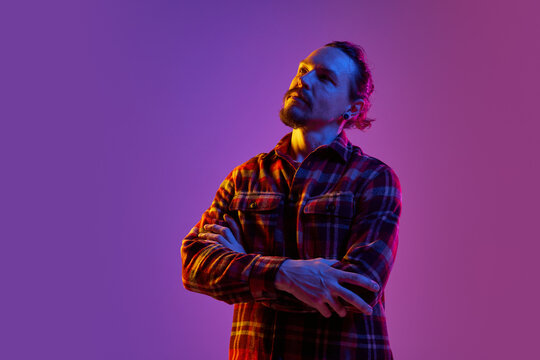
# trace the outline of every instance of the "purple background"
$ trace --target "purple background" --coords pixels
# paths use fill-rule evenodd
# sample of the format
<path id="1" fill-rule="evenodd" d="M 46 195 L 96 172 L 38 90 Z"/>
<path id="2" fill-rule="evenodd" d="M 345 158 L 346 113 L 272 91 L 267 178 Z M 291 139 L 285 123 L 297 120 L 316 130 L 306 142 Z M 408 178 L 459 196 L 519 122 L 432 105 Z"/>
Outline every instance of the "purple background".
<path id="1" fill-rule="evenodd" d="M 369 154 L 387 162 L 400 176 L 403 194 L 399 252 L 387 289 L 387 312 L 391 344 L 397 359 L 517 359 L 537 355 L 540 291 L 538 285 L 539 220 L 538 111 L 540 47 L 537 18 L 540 8 L 535 1 L 241 1 L 67 1 L 2 3 L 0 10 L 1 63 L 0 74 L 2 247 L 0 263 L 2 276 L 0 358 L 8 359 L 226 359 L 233 307 L 208 297 L 186 291 L 180 282 L 180 241 L 211 202 L 219 184 L 234 166 L 261 152 L 269 151 L 289 129 L 280 123 L 277 110 L 300 61 L 313 50 L 332 40 L 350 40 L 365 47 L 376 85 L 371 115 L 377 119 L 368 132 L 347 131 L 349 138 Z"/>

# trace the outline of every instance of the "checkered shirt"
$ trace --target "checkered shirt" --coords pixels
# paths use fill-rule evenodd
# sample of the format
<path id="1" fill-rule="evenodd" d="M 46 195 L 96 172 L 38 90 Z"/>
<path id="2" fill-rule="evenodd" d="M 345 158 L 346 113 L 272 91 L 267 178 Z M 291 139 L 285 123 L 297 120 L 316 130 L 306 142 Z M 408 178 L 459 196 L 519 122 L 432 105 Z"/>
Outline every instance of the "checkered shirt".
<path id="1" fill-rule="evenodd" d="M 352 145 L 343 130 L 330 144 L 317 147 L 299 165 L 288 155 L 292 133 L 286 134 L 270 152 L 260 154 L 233 169 L 221 184 L 210 207 L 205 211 L 197 225 L 201 229 L 206 224 L 213 223 L 228 226 L 222 217 L 227 214 L 234 218 L 240 226 L 245 254 L 233 251 L 213 241 L 200 239 L 192 231 L 183 239 L 181 249 L 183 286 L 188 290 L 208 295 L 234 306 L 229 352 L 229 359 L 293 359 L 367 359 L 374 360 L 393 359 L 386 323 L 384 290 L 396 256 L 398 241 L 398 226 L 401 209 L 401 190 L 397 174 L 385 163 L 364 153 L 358 146 Z M 343 283 L 374 307 L 372 315 L 365 315 L 347 304 L 347 315 L 342 318 L 335 313 L 328 319 L 290 294 L 276 289 L 275 276 L 281 264 L 287 259 L 311 259 L 320 257 L 340 260 L 331 267 L 364 275 L 379 283 L 381 290 L 375 293 L 361 287 Z"/>

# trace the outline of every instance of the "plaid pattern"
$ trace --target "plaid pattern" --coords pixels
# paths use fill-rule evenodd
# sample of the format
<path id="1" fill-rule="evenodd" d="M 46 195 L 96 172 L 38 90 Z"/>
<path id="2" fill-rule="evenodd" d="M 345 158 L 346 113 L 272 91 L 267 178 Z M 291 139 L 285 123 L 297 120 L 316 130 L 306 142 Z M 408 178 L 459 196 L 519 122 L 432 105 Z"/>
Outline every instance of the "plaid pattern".
<path id="1" fill-rule="evenodd" d="M 398 241 L 398 224 L 401 211 L 401 192 L 398 177 L 390 167 L 381 161 L 364 153 L 347 139 L 343 131 L 331 144 L 318 147 L 301 164 L 297 164 L 287 155 L 292 133 L 283 137 L 272 151 L 258 155 L 232 170 L 222 183 L 209 209 L 205 211 L 197 225 L 202 230 L 203 224 L 214 223 L 226 226 L 223 215 L 228 213 L 240 224 L 243 244 L 247 254 L 234 252 L 215 242 L 198 239 L 192 232 L 183 239 L 181 250 L 182 260 L 182 280 L 186 289 L 208 295 L 235 306 L 230 342 L 229 359 L 372 359 L 393 359 L 388 337 L 384 307 L 384 289 L 396 256 Z M 347 316 L 342 318 L 335 314 L 327 319 L 289 294 L 276 289 L 274 282 L 279 266 L 287 259 L 309 259 L 319 257 L 341 260 L 332 267 L 366 275 L 382 287 L 376 294 L 361 287 L 345 286 L 357 293 L 373 307 L 373 314 L 369 317 L 349 306 Z"/>

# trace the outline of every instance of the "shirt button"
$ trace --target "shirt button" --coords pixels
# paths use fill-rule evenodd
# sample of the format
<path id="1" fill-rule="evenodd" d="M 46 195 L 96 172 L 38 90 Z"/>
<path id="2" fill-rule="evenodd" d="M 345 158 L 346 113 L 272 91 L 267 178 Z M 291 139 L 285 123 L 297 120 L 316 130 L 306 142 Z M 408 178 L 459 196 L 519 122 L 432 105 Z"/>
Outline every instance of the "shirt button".
<path id="1" fill-rule="evenodd" d="M 252 202 L 249 204 L 249 208 L 252 209 L 253 209 L 257 208 L 257 204 L 254 200 L 254 202 Z"/>
<path id="2" fill-rule="evenodd" d="M 333 212 L 335 209 L 335 205 L 332 203 L 331 203 L 326 206 L 326 210 L 329 212 Z"/>

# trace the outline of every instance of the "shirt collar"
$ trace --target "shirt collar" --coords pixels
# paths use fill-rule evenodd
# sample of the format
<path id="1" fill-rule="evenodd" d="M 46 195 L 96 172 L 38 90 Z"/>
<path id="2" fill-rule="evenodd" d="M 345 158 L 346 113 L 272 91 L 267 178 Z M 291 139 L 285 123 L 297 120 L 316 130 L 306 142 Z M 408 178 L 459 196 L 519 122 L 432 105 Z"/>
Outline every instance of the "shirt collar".
<path id="1" fill-rule="evenodd" d="M 351 144 L 346 135 L 345 131 L 341 131 L 331 143 L 327 145 L 322 145 L 315 149 L 314 151 L 324 148 L 328 148 L 335 152 L 346 162 L 348 161 L 353 148 L 352 144 Z M 291 158 L 287 155 L 288 153 L 288 149 L 290 145 L 292 134 L 292 132 L 290 132 L 284 136 L 271 151 L 265 154 L 264 157 L 265 158 L 274 154 L 284 157 Z M 362 154 L 361 150 L 359 150 L 361 156 Z"/>

